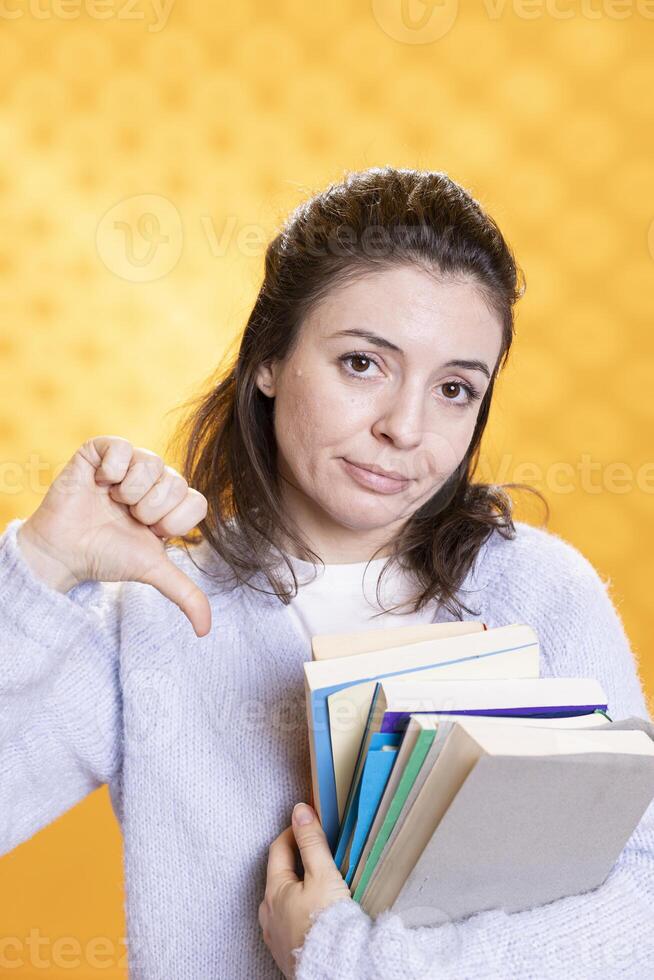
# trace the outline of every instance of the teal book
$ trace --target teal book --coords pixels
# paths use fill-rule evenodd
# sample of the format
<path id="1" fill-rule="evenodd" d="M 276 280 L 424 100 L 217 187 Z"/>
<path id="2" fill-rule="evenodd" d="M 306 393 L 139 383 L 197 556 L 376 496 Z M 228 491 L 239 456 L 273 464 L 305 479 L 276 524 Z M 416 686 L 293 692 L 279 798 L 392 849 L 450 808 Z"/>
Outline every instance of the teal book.
<path id="1" fill-rule="evenodd" d="M 357 810 L 357 816 L 350 849 L 347 859 L 348 866 L 345 876 L 346 884 L 351 884 L 360 857 L 397 756 L 398 747 L 391 745 L 384 745 L 377 749 L 370 749 L 364 768 Z"/>
<path id="2" fill-rule="evenodd" d="M 380 828 L 375 838 L 365 864 L 365 868 L 353 896 L 356 901 L 360 901 L 372 873 L 419 772 L 436 735 L 436 727 L 420 729 L 407 762 Z"/>

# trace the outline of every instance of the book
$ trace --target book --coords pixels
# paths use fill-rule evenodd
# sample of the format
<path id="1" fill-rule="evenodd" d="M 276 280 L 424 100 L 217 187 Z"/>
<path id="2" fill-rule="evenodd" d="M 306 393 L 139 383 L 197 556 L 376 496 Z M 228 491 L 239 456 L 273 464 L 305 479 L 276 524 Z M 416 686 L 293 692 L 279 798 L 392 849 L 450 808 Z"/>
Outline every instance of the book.
<path id="1" fill-rule="evenodd" d="M 361 787 L 363 802 L 359 809 L 373 811 L 365 825 L 357 815 L 356 833 L 364 842 L 355 854 L 355 860 L 351 861 L 346 872 L 340 867 L 347 883 L 353 887 L 357 885 L 373 843 L 380 851 L 387 838 L 403 803 L 406 799 L 434 742 L 438 728 L 435 716 L 428 715 L 412 716 L 403 736 L 395 733 L 395 738 L 401 738 L 401 742 L 396 752 L 392 767 L 383 786 L 375 787 L 376 791 L 367 805 L 368 788 L 365 781 L 365 769 Z M 377 857 L 376 853 L 367 870 L 371 874 Z M 353 881 L 355 870 L 358 877 Z M 334 860 L 339 863 L 338 854 Z"/>
<path id="2" fill-rule="evenodd" d="M 333 854 L 336 850 L 340 825 L 342 820 L 375 685 L 379 678 L 437 669 L 442 677 L 537 677 L 539 668 L 538 637 L 528 625 L 516 624 L 479 630 L 480 623 L 474 622 L 457 624 L 429 624 L 425 626 L 369 631 L 355 646 L 359 652 L 303 664 L 312 780 L 312 798 Z M 393 634 L 401 633 L 406 638 L 407 630 L 420 637 L 415 642 L 392 646 Z M 328 698 L 346 691 L 351 692 L 339 702 L 332 701 L 333 718 L 331 731 Z M 467 632 L 460 629 L 454 633 L 443 628 L 453 626 L 468 627 Z M 344 705 L 349 713 L 347 717 L 339 713 Z M 431 639 L 424 639 L 425 630 L 430 630 Z"/>
<path id="3" fill-rule="evenodd" d="M 418 712 L 465 713 L 477 713 L 528 717 L 582 715 L 598 709 L 608 710 L 606 695 L 598 681 L 592 678 L 550 677 L 531 679 L 510 678 L 477 680 L 467 679 L 439 679 L 420 677 L 397 676 L 378 680 L 363 739 L 369 731 L 389 732 L 402 730 L 406 725 L 410 714 Z"/>
<path id="4" fill-rule="evenodd" d="M 356 829 L 355 813 L 360 792 L 359 785 L 371 743 L 376 735 L 402 731 L 415 712 L 471 715 L 552 717 L 587 714 L 595 710 L 607 710 L 606 695 L 598 682 L 591 678 L 561 678 L 465 680 L 418 680 L 412 675 L 382 679 L 377 684 L 352 781 L 338 839 L 335 860 L 338 865 Z"/>
<path id="5" fill-rule="evenodd" d="M 353 832 L 347 836 L 347 840 L 343 837 L 343 850 L 335 855 L 335 863 L 343 865 L 342 870 L 347 884 L 351 881 L 381 797 L 393 767 L 401 735 L 397 733 L 383 734 L 378 733 L 373 736 L 354 804 L 350 812 Z"/>
<path id="6" fill-rule="evenodd" d="M 589 730 L 523 724 L 478 716 L 459 717 L 452 725 L 396 837 L 385 849 L 358 902 L 372 918 L 390 907 L 408 926 L 437 925 L 492 908 L 515 912 L 592 889 L 604 881 L 654 796 L 654 725 L 647 730 L 618 730 L 616 723 Z"/>
<path id="7" fill-rule="evenodd" d="M 417 643 L 433 639 L 484 631 L 487 627 L 483 622 L 473 620 L 453 621 L 455 622 L 418 624 L 389 628 L 375 628 L 354 632 L 331 634 L 317 634 L 312 637 L 312 660 L 317 661 L 328 660 Z"/>
<path id="8" fill-rule="evenodd" d="M 440 646 L 417 641 L 409 648 L 401 647 L 387 648 L 383 657 L 378 650 L 343 665 L 350 673 L 361 668 L 376 672 L 376 676 L 404 676 L 419 670 L 421 679 L 444 677 L 538 677 L 539 655 L 538 639 L 530 627 L 514 625 L 492 629 L 481 635 L 465 636 L 459 633 L 446 638 L 439 637 Z M 337 800 L 338 818 L 342 822 L 348 793 L 375 688 L 376 679 L 348 683 L 327 696 L 328 724 Z M 477 663 L 480 658 L 491 658 L 484 664 Z M 392 670 L 394 664 L 400 669 Z"/>
<path id="9" fill-rule="evenodd" d="M 353 897 L 359 901 L 386 844 L 392 843 L 435 761 L 450 730 L 456 720 L 471 717 L 466 715 L 420 714 L 411 717 L 405 736 L 421 727 L 434 728 L 434 737 L 422 764 L 415 770 L 408 772 L 405 786 L 398 788 L 405 779 L 403 758 L 404 738 L 401 744 L 397 761 L 385 788 L 351 885 Z M 591 729 L 606 725 L 606 713 L 598 710 L 590 715 L 546 718 L 535 718 L 499 716 L 484 716 L 487 723 L 514 724 L 529 726 L 578 728 L 582 727 Z"/>
<path id="10" fill-rule="evenodd" d="M 330 847 L 354 898 L 373 918 L 389 907 L 408 925 L 435 925 L 491 908 L 517 911 L 596 887 L 603 882 L 654 796 L 654 724 L 643 719 L 610 720 L 605 692 L 593 678 L 540 678 L 537 635 L 523 624 L 481 629 L 476 621 L 447 636 L 421 632 L 447 623 L 324 637 L 315 645 L 320 655 L 304 666 L 314 801 L 325 828 L 319 793 L 331 817 Z"/>

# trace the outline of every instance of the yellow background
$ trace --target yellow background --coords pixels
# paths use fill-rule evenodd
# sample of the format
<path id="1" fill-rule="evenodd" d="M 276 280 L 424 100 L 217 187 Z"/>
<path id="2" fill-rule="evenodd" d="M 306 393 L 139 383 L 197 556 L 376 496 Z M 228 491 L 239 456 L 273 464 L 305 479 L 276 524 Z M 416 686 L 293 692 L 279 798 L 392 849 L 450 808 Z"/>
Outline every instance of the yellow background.
<path id="1" fill-rule="evenodd" d="M 651 449 L 654 294 L 654 66 L 651 59 L 654 21 L 646 3 L 579 2 L 430 4 L 392 0 L 311 4 L 303 0 L 176 1 L 167 18 L 150 3 L 4 0 L 0 22 L 0 320 L 2 523 L 33 512 L 54 476 L 85 438 L 111 432 L 163 453 L 182 401 L 192 395 L 242 329 L 260 281 L 264 244 L 292 206 L 350 170 L 385 164 L 445 170 L 471 190 L 498 220 L 527 275 L 527 292 L 519 307 L 515 347 L 499 391 L 484 445 L 484 479 L 529 481 L 544 491 L 553 510 L 549 527 L 578 546 L 607 578 L 639 660 L 649 699 L 654 691 L 651 605 L 654 472 Z M 124 923 L 120 837 L 104 787 L 1 861 L 1 934 L 19 938 L 24 965 L 7 976 L 42 976 L 27 942 L 32 929 L 48 941 L 40 949 L 50 977 L 122 976 Z M 518 507 L 518 516 L 538 523 L 541 511 L 532 504 Z"/>

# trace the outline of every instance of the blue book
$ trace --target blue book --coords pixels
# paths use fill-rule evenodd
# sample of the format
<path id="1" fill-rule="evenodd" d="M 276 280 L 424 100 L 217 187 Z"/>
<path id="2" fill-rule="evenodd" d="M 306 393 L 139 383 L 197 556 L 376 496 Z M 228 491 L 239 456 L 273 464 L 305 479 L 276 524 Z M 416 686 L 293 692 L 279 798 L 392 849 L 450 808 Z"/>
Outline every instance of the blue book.
<path id="1" fill-rule="evenodd" d="M 340 832 L 334 861 L 340 868 L 346 856 L 348 845 L 352 842 L 349 858 L 348 885 L 351 880 L 368 832 L 391 771 L 402 736 L 398 733 L 383 734 L 378 733 L 372 737 L 363 769 L 362 778 L 345 812 Z"/>

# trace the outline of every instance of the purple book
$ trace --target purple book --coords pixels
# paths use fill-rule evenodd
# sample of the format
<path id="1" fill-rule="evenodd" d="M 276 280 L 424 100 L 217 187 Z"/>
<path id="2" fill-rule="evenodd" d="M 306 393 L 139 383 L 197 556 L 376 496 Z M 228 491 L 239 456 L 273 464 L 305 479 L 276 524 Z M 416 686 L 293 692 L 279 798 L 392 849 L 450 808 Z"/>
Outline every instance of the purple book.
<path id="1" fill-rule="evenodd" d="M 440 714 L 522 717 L 532 718 L 537 717 L 546 717 L 551 718 L 584 715 L 598 711 L 605 715 L 610 722 L 607 704 L 591 704 L 589 705 L 564 705 L 546 707 L 538 706 L 488 709 L 460 709 L 449 711 L 439 711 Z M 387 711 L 383 716 L 380 731 L 384 733 L 402 732 L 406 727 L 411 714 L 422 713 L 432 713 L 419 711 L 409 712 Z"/>
<path id="2" fill-rule="evenodd" d="M 366 731 L 387 733 L 404 731 L 411 714 L 434 713 L 535 718 L 540 717 L 569 717 L 609 711 L 606 694 L 597 680 L 591 678 L 569 677 L 547 677 L 543 678 L 512 678 L 476 680 L 423 680 L 388 678 L 377 682 L 367 722 Z"/>

